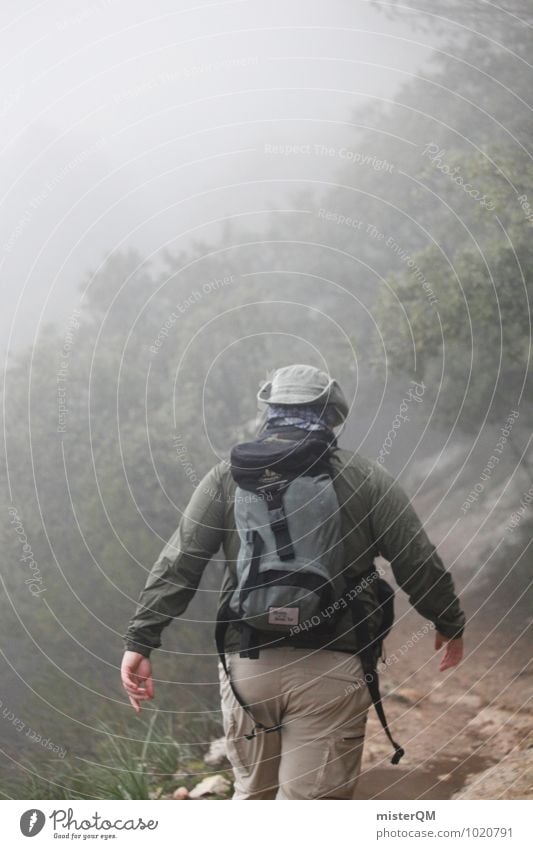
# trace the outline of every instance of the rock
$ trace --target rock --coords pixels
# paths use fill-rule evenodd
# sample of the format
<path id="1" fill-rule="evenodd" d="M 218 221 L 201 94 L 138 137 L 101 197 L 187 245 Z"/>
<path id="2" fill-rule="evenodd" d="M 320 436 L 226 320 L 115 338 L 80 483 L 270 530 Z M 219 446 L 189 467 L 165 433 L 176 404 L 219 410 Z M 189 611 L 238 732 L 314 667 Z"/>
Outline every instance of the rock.
<path id="1" fill-rule="evenodd" d="M 409 688 L 400 688 L 389 692 L 388 697 L 390 700 L 406 704 L 412 705 L 425 699 L 427 694 L 421 691 Z"/>
<path id="2" fill-rule="evenodd" d="M 451 798 L 455 799 L 470 800 L 533 799 L 533 749 L 513 751 L 494 766 L 480 773 L 468 777 L 464 788 Z"/>
<path id="3" fill-rule="evenodd" d="M 204 759 L 205 763 L 212 767 L 224 767 L 229 766 L 229 761 L 227 757 L 226 737 L 221 737 L 211 742 L 209 750 Z"/>
<path id="4" fill-rule="evenodd" d="M 204 779 L 189 792 L 189 798 L 194 799 L 199 799 L 205 796 L 212 795 L 222 796 L 227 795 L 231 788 L 230 782 L 221 775 L 214 775 Z"/>
<path id="5" fill-rule="evenodd" d="M 485 741 L 490 740 L 491 758 L 502 758 L 512 751 L 518 740 L 527 736 L 531 728 L 531 715 L 523 710 L 516 710 L 512 712 L 499 707 L 486 706 L 465 724 L 465 729 L 469 733 L 473 733 Z"/>
<path id="6" fill-rule="evenodd" d="M 478 711 L 483 707 L 484 703 L 483 699 L 478 695 L 473 693 L 469 694 L 455 693 L 447 694 L 440 692 L 436 692 L 430 696 L 430 700 L 440 704 L 444 703 L 459 708 L 464 708 Z"/>
<path id="7" fill-rule="evenodd" d="M 188 789 L 185 787 L 179 787 L 174 791 L 172 795 L 172 799 L 179 800 L 189 799 L 190 797 Z"/>

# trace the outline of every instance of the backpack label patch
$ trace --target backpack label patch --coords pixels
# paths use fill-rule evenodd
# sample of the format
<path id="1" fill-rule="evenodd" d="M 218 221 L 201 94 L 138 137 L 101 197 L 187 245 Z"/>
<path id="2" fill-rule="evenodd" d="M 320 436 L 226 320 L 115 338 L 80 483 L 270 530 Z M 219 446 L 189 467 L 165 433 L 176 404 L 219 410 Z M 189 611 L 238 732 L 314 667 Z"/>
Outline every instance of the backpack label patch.
<path id="1" fill-rule="evenodd" d="M 269 607 L 268 618 L 269 624 L 293 625 L 297 625 L 299 621 L 299 607 Z"/>

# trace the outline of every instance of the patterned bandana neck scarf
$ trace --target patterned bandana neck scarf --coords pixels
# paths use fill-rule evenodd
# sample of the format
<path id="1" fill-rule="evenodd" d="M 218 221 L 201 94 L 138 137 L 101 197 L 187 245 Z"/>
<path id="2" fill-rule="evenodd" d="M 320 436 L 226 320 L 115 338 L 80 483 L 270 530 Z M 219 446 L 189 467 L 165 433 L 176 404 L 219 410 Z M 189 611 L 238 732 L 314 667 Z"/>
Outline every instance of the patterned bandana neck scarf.
<path id="1" fill-rule="evenodd" d="M 301 428 L 310 431 L 319 431 L 324 430 L 333 433 L 330 416 L 330 411 L 327 407 L 307 405 L 279 405 L 269 404 L 266 415 L 265 428 L 269 429 L 279 427 L 289 426 Z"/>

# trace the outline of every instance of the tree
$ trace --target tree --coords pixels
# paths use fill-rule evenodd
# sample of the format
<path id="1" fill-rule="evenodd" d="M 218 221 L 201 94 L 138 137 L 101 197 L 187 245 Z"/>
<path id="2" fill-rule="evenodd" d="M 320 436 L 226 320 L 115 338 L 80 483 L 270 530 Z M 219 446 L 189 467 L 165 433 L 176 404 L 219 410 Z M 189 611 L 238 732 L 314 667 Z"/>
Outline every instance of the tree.
<path id="1" fill-rule="evenodd" d="M 438 415 L 443 424 L 452 425 L 460 415 L 459 423 L 466 431 L 474 432 L 486 421 L 504 424 L 507 415 L 521 404 L 527 409 L 532 396 L 531 363 L 531 303 L 533 299 L 533 251 L 531 239 L 532 224 L 521 193 L 522 203 L 517 199 L 533 170 L 529 159 L 500 154 L 501 170 L 491 173 L 483 162 L 475 173 L 477 184 L 494 199 L 497 239 L 483 248 L 465 240 L 457 252 L 449 254 L 436 245 L 412 257 L 413 268 L 389 279 L 390 289 L 384 290 L 378 307 L 379 319 L 386 331 L 387 351 L 392 368 L 399 372 L 415 371 L 436 386 L 440 381 Z M 427 278 L 438 300 L 437 304 L 430 304 L 421 289 L 419 272 Z M 525 469 L 532 471 L 527 456 L 517 444 L 515 430 L 509 440 Z"/>

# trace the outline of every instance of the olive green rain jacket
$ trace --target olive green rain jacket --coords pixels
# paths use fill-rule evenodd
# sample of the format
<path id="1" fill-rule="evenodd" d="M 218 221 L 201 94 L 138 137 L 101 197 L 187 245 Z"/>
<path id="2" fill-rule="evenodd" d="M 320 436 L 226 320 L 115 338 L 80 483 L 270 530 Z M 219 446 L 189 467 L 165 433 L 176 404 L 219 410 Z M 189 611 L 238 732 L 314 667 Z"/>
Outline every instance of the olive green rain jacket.
<path id="1" fill-rule="evenodd" d="M 335 471 L 334 484 L 341 510 L 341 525 L 344 541 L 346 575 L 367 611 L 370 637 L 379 633 L 381 615 L 371 581 L 361 580 L 372 571 L 374 558 L 380 555 L 390 562 L 396 582 L 407 593 L 410 603 L 446 637 L 456 637 L 462 634 L 465 621 L 451 578 L 403 489 L 381 465 L 345 450 L 336 448 L 332 460 Z M 236 587 L 235 565 L 239 549 L 239 539 L 234 520 L 235 485 L 228 461 L 222 461 L 212 468 L 197 486 L 174 534 L 154 564 L 124 638 L 125 648 L 149 656 L 152 649 L 161 646 L 161 631 L 172 619 L 183 614 L 197 589 L 205 567 L 222 546 L 225 559 L 224 576 L 218 604 L 221 610 Z M 293 635 L 288 642 L 294 646 L 314 648 L 320 646 L 353 653 L 358 650 L 351 613 L 348 609 L 338 621 L 326 644 L 310 632 Z M 240 633 L 230 624 L 226 639 L 226 651 L 240 651 Z M 265 635 L 267 643 L 273 635 Z"/>

